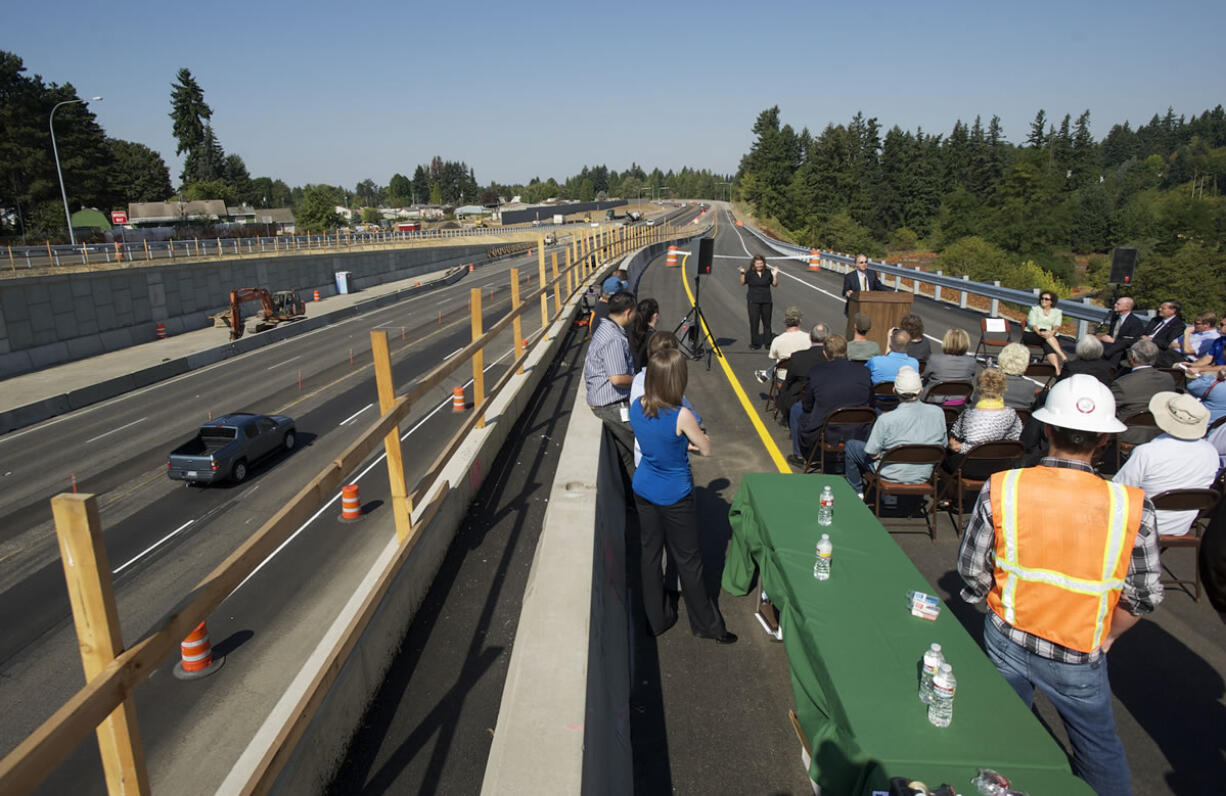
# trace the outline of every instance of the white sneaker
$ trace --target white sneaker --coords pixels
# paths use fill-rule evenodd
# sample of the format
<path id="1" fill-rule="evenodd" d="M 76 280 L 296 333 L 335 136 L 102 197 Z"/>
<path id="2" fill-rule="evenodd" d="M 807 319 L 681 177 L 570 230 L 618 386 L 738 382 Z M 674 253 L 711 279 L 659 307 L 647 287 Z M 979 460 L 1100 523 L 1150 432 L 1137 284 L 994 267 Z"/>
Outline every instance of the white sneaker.
<path id="1" fill-rule="evenodd" d="M 768 373 L 764 370 L 757 370 L 753 372 L 755 377 L 760 383 L 766 384 L 769 380 Z"/>

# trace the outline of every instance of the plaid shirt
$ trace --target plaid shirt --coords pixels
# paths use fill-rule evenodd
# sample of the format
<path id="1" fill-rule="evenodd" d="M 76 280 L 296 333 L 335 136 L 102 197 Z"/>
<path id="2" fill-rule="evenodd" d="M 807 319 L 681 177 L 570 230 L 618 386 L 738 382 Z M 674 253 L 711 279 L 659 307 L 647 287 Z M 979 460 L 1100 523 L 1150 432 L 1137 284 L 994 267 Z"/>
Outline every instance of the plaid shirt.
<path id="1" fill-rule="evenodd" d="M 972 603 L 981 602 L 994 586 L 995 556 L 995 535 L 989 481 L 982 488 L 966 531 L 960 545 L 957 567 L 967 586 L 960 592 L 963 600 Z M 1139 531 L 1133 546 L 1129 567 L 1120 596 L 1119 606 L 1137 616 L 1152 612 L 1165 595 L 1160 582 L 1159 546 L 1153 505 L 1147 496 L 1144 500 Z M 990 622 L 1012 641 L 1032 653 L 1058 662 L 1076 664 L 1093 662 L 1101 656 L 1101 650 L 1085 653 L 1071 649 L 1010 626 L 993 611 L 989 611 Z M 1040 466 L 1078 469 L 1094 473 L 1092 466 L 1085 463 L 1048 457 L 1040 460 Z"/>

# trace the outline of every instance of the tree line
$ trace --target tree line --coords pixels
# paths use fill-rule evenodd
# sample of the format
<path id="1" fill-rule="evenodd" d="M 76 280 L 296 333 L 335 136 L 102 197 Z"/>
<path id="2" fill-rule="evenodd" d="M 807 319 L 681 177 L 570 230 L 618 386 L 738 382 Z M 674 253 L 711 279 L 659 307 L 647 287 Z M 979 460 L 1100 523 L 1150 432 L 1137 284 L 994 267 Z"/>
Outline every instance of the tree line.
<path id="1" fill-rule="evenodd" d="M 1047 287 L 1067 295 L 1072 285 L 1098 290 L 1106 283 L 1109 251 L 1116 246 L 1135 246 L 1142 256 L 1133 293 L 1149 307 L 1172 295 L 1191 308 L 1226 309 L 1226 200 L 1226 113 L 1221 105 L 1188 119 L 1170 109 L 1133 130 L 1128 123 L 1115 124 L 1100 142 L 1090 132 L 1090 111 L 1053 121 L 1041 109 L 1032 121 L 1025 142 L 1015 145 L 1004 139 L 999 118 L 956 121 L 948 135 L 894 127 L 883 133 L 877 120 L 858 113 L 846 124 L 829 124 L 816 136 L 783 123 L 778 106 L 761 111 L 753 125 L 754 143 L 742 159 L 736 178 L 736 194 L 753 205 L 757 214 L 803 245 L 881 255 L 890 250 L 924 249 L 938 252 L 947 273 L 966 273 L 974 279 L 1000 279 L 1010 287 Z"/>

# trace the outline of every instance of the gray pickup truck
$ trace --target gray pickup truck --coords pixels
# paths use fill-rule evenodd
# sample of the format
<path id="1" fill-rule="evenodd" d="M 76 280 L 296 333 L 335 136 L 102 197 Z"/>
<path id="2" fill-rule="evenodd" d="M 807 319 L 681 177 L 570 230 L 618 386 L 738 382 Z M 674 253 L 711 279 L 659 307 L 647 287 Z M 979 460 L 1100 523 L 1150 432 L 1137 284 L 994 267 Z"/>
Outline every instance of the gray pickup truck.
<path id="1" fill-rule="evenodd" d="M 202 426 L 194 437 L 171 452 L 168 459 L 168 478 L 195 483 L 211 483 L 229 479 L 237 484 L 246 480 L 251 465 L 260 459 L 282 450 L 291 451 L 295 444 L 295 425 L 291 417 L 235 413 L 216 418 Z"/>

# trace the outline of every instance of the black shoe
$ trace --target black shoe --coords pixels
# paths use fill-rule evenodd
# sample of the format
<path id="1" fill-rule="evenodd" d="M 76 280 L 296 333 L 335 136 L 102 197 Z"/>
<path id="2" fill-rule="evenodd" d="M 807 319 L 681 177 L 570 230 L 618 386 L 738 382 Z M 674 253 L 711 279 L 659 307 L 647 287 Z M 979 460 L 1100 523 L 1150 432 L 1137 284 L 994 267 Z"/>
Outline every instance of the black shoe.
<path id="1" fill-rule="evenodd" d="M 700 638 L 712 640 L 721 645 L 730 645 L 736 643 L 739 638 L 734 634 L 726 630 L 722 635 L 712 635 L 696 633 L 694 635 Z"/>
<path id="2" fill-rule="evenodd" d="M 792 465 L 799 468 L 803 471 L 806 467 L 806 463 L 805 459 L 794 454 L 789 454 L 787 457 L 787 462 Z"/>

